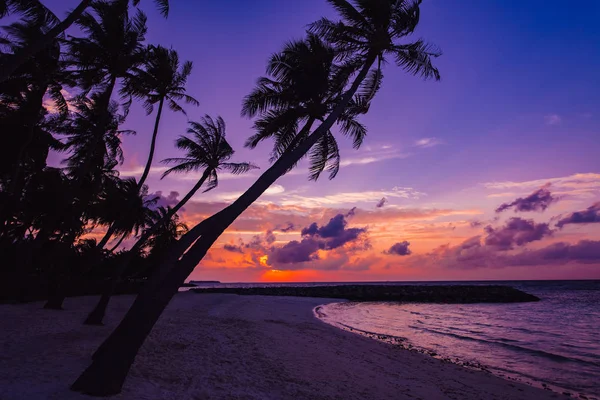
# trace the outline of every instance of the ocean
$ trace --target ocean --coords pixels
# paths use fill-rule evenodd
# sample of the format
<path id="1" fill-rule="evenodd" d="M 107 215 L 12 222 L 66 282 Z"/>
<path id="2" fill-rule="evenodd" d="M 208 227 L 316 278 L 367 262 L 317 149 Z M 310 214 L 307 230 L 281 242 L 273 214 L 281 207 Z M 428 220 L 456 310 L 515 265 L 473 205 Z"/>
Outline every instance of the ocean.
<path id="1" fill-rule="evenodd" d="M 558 391 L 589 396 L 600 396 L 600 281 L 496 281 L 490 282 L 391 282 L 388 284 L 499 284 L 511 286 L 539 297 L 542 301 L 531 303 L 495 304 L 406 304 L 375 302 L 357 303 L 351 302 L 327 304 L 320 309 L 321 318 L 328 323 L 386 341 L 391 342 L 461 364 L 487 370 L 494 374 Z M 334 285 L 343 283 L 273 284 L 279 286 L 301 286 Z M 223 286 L 267 286 L 264 284 L 232 284 L 210 285 L 206 287 Z"/>

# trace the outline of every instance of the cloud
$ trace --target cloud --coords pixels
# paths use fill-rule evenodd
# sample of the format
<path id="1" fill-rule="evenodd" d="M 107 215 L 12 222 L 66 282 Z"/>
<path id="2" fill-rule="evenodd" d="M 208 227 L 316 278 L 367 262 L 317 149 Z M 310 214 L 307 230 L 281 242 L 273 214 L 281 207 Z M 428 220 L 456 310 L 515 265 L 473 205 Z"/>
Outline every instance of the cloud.
<path id="1" fill-rule="evenodd" d="M 562 120 L 561 116 L 560 116 L 556 114 L 550 114 L 543 117 L 546 124 L 547 125 L 559 125 Z"/>
<path id="2" fill-rule="evenodd" d="M 369 246 L 368 242 L 359 244 L 356 248 L 352 247 L 351 242 L 359 241 L 359 237 L 366 232 L 366 228 L 348 228 L 345 214 L 340 213 L 330 219 L 327 224 L 320 226 L 315 222 L 306 227 L 301 230 L 302 241 L 293 240 L 281 247 L 273 248 L 269 258 L 269 263 L 274 265 L 281 264 L 300 263 L 321 259 L 317 251 L 328 251 L 340 248 L 348 244 L 348 251 L 359 250 Z"/>
<path id="3" fill-rule="evenodd" d="M 536 223 L 532 220 L 527 220 L 520 218 L 512 218 L 507 221 L 506 225 L 500 228 L 495 228 L 488 226 L 484 229 L 487 234 L 485 241 L 486 246 L 493 246 L 500 250 L 510 250 L 517 246 L 521 246 L 534 241 L 540 240 L 545 237 L 551 235 L 553 231 L 549 227 L 547 223 Z"/>
<path id="4" fill-rule="evenodd" d="M 501 251 L 491 246 L 482 245 L 480 236 L 476 236 L 466 240 L 457 246 L 442 245 L 428 254 L 411 258 L 411 266 L 421 268 L 475 269 L 486 268 L 493 269 L 522 266 L 534 266 L 561 265 L 569 263 L 592 264 L 600 264 L 600 241 L 583 240 L 573 244 L 562 242 L 554 243 L 536 250 L 524 250 L 513 254 Z"/>
<path id="5" fill-rule="evenodd" d="M 285 264 L 305 262 L 318 259 L 318 255 L 315 253 L 321 248 L 322 243 L 310 237 L 298 241 L 294 240 L 275 250 L 269 257 L 269 263 L 274 264 Z"/>
<path id="6" fill-rule="evenodd" d="M 141 176 L 146 166 L 140 165 L 133 165 L 123 169 L 118 170 L 121 177 L 133 177 L 137 178 Z M 149 175 L 150 176 L 158 175 L 164 173 L 169 167 L 158 166 L 154 166 L 150 168 Z M 181 174 L 172 174 L 179 176 Z"/>
<path id="7" fill-rule="evenodd" d="M 493 190 L 499 190 L 504 193 L 488 195 L 488 197 L 497 197 L 500 195 L 507 195 L 514 196 L 516 192 L 521 192 L 531 190 L 536 190 L 547 184 L 552 185 L 554 195 L 565 195 L 579 197 L 595 197 L 600 190 L 600 173 L 577 173 L 569 176 L 518 182 L 512 181 L 500 181 L 484 183 L 483 185 L 486 189 Z M 512 191 L 509 193 L 504 192 Z"/>
<path id="8" fill-rule="evenodd" d="M 163 207 L 173 207 L 178 204 L 180 200 L 178 198 L 180 192 L 174 191 L 170 191 L 168 195 L 163 197 L 163 191 L 157 191 L 148 195 L 147 198 L 150 199 L 154 198 L 156 201 L 155 206 L 158 207 L 162 206 Z M 181 208 L 179 212 L 184 212 L 186 208 Z"/>
<path id="9" fill-rule="evenodd" d="M 502 204 L 495 210 L 496 214 L 512 208 L 516 212 L 544 211 L 554 202 L 558 201 L 557 197 L 553 196 L 549 189 L 551 184 L 549 182 L 543 186 L 528 196 L 522 198 L 518 198 L 512 202 Z"/>
<path id="10" fill-rule="evenodd" d="M 398 242 L 392 245 L 388 250 L 384 251 L 385 254 L 393 255 L 406 256 L 411 254 L 412 253 L 410 249 L 409 250 L 410 243 L 407 241 L 401 241 L 403 242 Z"/>
<path id="11" fill-rule="evenodd" d="M 414 146 L 417 147 L 426 148 L 433 147 L 439 145 L 443 143 L 442 141 L 434 137 L 429 137 L 431 138 L 423 138 L 416 141 L 415 140 Z"/>
<path id="12" fill-rule="evenodd" d="M 376 205 L 376 208 L 382 208 L 385 204 L 387 201 L 388 200 L 384 197 L 382 197 L 381 200 L 378 201 Z"/>
<path id="13" fill-rule="evenodd" d="M 275 229 L 278 230 L 278 231 L 286 233 L 292 231 L 295 227 L 293 223 L 289 222 L 288 221 L 287 226 L 283 227 L 279 227 Z"/>
<path id="14" fill-rule="evenodd" d="M 574 212 L 566 217 L 561 219 L 557 222 L 556 226 L 561 228 L 565 225 L 570 224 L 575 224 L 600 223 L 600 202 L 597 202 L 585 210 L 581 211 Z"/>
<path id="15" fill-rule="evenodd" d="M 588 264 L 593 263 L 600 263 L 600 241 L 582 240 L 575 244 L 571 244 L 562 242 L 552 244 L 544 248 L 532 251 L 528 251 L 517 254 L 507 260 L 508 263 L 516 265 L 533 265 L 556 264 L 562 264 L 572 262 Z"/>
<path id="16" fill-rule="evenodd" d="M 229 202 L 237 200 L 244 192 L 223 192 L 219 193 L 210 193 L 211 198 L 217 201 L 224 201 Z M 281 185 L 277 184 L 272 184 L 269 188 L 265 190 L 261 197 L 266 196 L 270 196 L 279 195 L 285 192 L 285 188 Z"/>
<path id="17" fill-rule="evenodd" d="M 317 207 L 331 205 L 353 204 L 379 201 L 382 197 L 406 199 L 416 200 L 427 195 L 426 193 L 420 192 L 410 187 L 402 187 L 396 186 L 390 190 L 374 191 L 346 192 L 322 196 L 309 196 L 292 195 L 286 196 L 279 202 L 284 205 L 298 205 L 306 207 Z"/>
<path id="18" fill-rule="evenodd" d="M 218 177 L 219 181 L 235 180 L 246 179 L 254 179 L 258 178 L 259 174 L 251 171 L 247 173 L 241 174 L 233 174 L 229 172 L 219 172 Z M 169 175 L 169 178 L 174 180 L 181 181 L 197 181 L 201 179 L 203 172 L 190 172 L 183 174 L 173 174 Z M 158 168 L 162 168 L 166 171 L 167 167 L 156 167 Z"/>
<path id="19" fill-rule="evenodd" d="M 313 223 L 301 231 L 301 235 L 304 237 L 317 238 L 322 239 L 323 244 L 321 248 L 324 249 L 334 249 L 343 245 L 349 242 L 357 239 L 359 235 L 366 232 L 366 228 L 347 228 L 347 222 L 343 214 L 338 214 L 330 219 L 326 225 L 319 227 L 317 223 Z"/>
<path id="20" fill-rule="evenodd" d="M 237 245 L 231 244 L 228 243 L 223 246 L 224 249 L 231 252 L 244 253 L 243 248 L 241 245 Z"/>
<path id="21" fill-rule="evenodd" d="M 302 227 L 306 227 L 313 221 L 323 221 L 327 216 L 347 213 L 347 207 L 326 207 L 320 206 L 310 207 L 298 204 L 285 204 L 259 201 L 250 206 L 241 216 L 237 218 L 225 233 L 229 235 L 237 235 L 243 233 L 256 234 L 261 233 L 269 229 L 280 232 L 295 230 L 300 231 Z M 357 208 L 352 219 L 353 223 L 358 225 L 381 226 L 386 229 L 408 223 L 432 221 L 442 218 L 454 218 L 464 216 L 470 218 L 483 214 L 481 210 L 475 209 L 446 209 L 424 208 L 402 207 L 394 205 L 387 205 L 382 209 L 372 208 L 372 202 L 369 208 Z M 185 222 L 191 226 L 227 207 L 230 203 L 224 202 L 209 202 L 192 200 L 185 205 L 186 211 L 182 217 Z"/>
<path id="22" fill-rule="evenodd" d="M 471 220 L 473 221 L 469 221 L 469 226 L 472 228 L 477 228 L 483 225 L 484 223 L 478 220 Z"/>

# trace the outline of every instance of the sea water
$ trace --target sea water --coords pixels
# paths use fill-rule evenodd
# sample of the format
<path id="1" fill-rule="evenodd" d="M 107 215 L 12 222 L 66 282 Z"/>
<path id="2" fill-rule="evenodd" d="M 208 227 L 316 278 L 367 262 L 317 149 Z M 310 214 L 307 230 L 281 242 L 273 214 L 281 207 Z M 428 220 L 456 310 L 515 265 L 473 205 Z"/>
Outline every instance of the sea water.
<path id="1" fill-rule="evenodd" d="M 600 281 L 517 281 L 513 282 L 493 282 L 508 285 L 538 296 L 542 301 L 530 303 L 496 304 L 405 304 L 376 302 L 358 303 L 335 303 L 323 306 L 320 310 L 325 321 L 346 329 L 361 332 L 369 336 L 399 340 L 403 346 L 423 350 L 427 353 L 469 365 L 479 365 L 495 374 L 564 392 L 583 394 L 589 396 L 600 396 Z"/>

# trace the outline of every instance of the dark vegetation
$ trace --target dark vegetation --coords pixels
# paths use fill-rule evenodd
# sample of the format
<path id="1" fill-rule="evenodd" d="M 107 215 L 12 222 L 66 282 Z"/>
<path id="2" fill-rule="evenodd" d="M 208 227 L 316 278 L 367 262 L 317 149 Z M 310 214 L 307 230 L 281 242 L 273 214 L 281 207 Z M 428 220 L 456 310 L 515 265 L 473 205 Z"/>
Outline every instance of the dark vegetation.
<path id="1" fill-rule="evenodd" d="M 102 291 L 102 297 L 85 322 L 100 325 L 111 294 L 147 277 L 130 311 L 94 355 L 92 363 L 74 383 L 71 389 L 100 397 L 118 393 L 143 342 L 182 283 L 224 231 L 278 179 L 306 158 L 309 165 L 309 179 L 316 180 L 325 172 L 331 180 L 338 173 L 341 157 L 337 141 L 344 135 L 359 149 L 368 131 L 358 119 L 368 111 L 383 81 L 383 67 L 394 65 L 422 79 L 441 79 L 433 61 L 441 52 L 421 39 L 411 39 L 420 19 L 420 0 L 327 0 L 339 15 L 335 21 L 323 17 L 309 25 L 304 37 L 287 43 L 268 60 L 266 72 L 242 103 L 242 115 L 254 119 L 254 132 L 245 144 L 252 149 L 267 139 L 273 142 L 271 165 L 234 203 L 189 229 L 176 216 L 183 203 L 171 208 L 158 208 L 145 183 L 152 167 L 161 114 L 169 110 L 187 115 L 185 108 L 198 106 L 198 101 L 187 94 L 186 82 L 192 71 L 191 62 L 181 62 L 175 50 L 145 43 L 146 17 L 138 7 L 139 0 L 82 0 L 63 20 L 57 17 L 38 0 L 0 0 L 0 17 L 15 21 L 4 26 L 0 44 L 0 130 L 6 140 L 0 150 L 0 276 L 7 298 L 26 301 L 35 287 L 46 293 L 46 308 L 60 309 L 66 295 Z M 238 175 L 256 167 L 249 163 L 231 163 L 233 152 L 225 137 L 225 123 L 220 117 L 190 117 L 190 130 L 175 142 L 184 156 L 165 161 L 171 168 L 167 173 L 202 172 L 201 177 L 181 201 L 186 202 L 201 189 L 215 189 L 221 169 Z M 155 119 L 153 132 L 137 132 L 148 136 L 149 156 L 139 177 L 121 177 L 118 170 L 123 161 L 121 137 L 136 133 L 123 128 L 130 107 L 138 100 Z M 154 0 L 163 16 L 169 12 L 169 0 Z M 56 165 L 47 162 L 49 154 L 60 154 L 62 162 Z"/>

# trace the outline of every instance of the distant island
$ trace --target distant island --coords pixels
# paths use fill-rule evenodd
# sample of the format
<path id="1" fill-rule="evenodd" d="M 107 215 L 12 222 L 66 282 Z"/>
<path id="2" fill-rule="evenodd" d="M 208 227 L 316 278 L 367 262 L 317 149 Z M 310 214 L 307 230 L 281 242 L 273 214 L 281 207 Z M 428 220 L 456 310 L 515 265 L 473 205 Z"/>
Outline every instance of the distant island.
<path id="1" fill-rule="evenodd" d="M 195 287 L 199 285 L 208 284 L 219 284 L 222 282 L 218 281 L 213 281 L 209 280 L 205 281 L 192 280 L 186 283 L 184 283 L 179 287 Z"/>
<path id="2" fill-rule="evenodd" d="M 540 301 L 538 297 L 508 286 L 492 285 L 337 285 L 327 286 L 298 287 L 291 286 L 281 287 L 213 288 L 197 288 L 191 290 L 197 293 L 224 293 L 244 295 L 288 296 L 326 298 L 337 298 L 355 301 L 386 301 L 432 303 L 506 303 Z"/>

